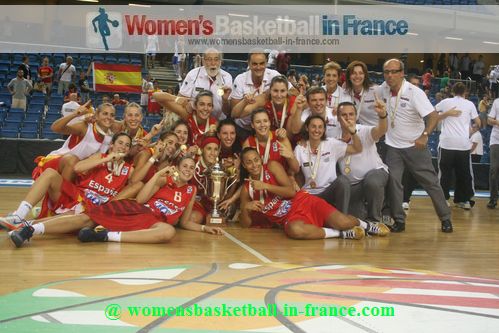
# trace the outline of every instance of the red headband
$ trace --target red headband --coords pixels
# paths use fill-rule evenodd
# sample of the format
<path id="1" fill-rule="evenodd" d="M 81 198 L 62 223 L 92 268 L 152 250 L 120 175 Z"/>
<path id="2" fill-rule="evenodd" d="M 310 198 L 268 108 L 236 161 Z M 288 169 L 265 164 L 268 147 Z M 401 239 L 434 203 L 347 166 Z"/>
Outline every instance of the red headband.
<path id="1" fill-rule="evenodd" d="M 204 138 L 201 144 L 201 148 L 203 148 L 207 145 L 211 143 L 216 143 L 214 144 L 220 145 L 220 142 L 218 138 L 213 136 L 209 136 L 205 138 Z"/>

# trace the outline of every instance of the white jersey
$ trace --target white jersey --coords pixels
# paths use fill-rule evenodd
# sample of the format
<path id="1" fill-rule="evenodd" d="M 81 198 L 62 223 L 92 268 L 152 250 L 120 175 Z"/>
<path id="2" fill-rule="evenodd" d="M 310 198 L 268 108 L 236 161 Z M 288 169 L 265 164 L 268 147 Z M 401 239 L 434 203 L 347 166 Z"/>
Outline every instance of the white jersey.
<path id="1" fill-rule="evenodd" d="M 388 115 L 388 130 L 385 137 L 386 144 L 395 148 L 406 148 L 413 147 L 415 140 L 421 136 L 425 128 L 424 117 L 434 111 L 434 108 L 423 91 L 419 88 L 404 80 L 398 94 L 392 94 L 389 86 L 384 82 L 376 91 L 377 96 L 385 102 Z"/>
<path id="2" fill-rule="evenodd" d="M 62 116 L 64 117 L 76 111 L 80 106 L 80 104 L 75 101 L 71 101 L 62 105 L 61 112 Z M 83 120 L 85 117 L 84 115 L 75 118 L 71 120 L 67 125 L 71 125 L 78 122 Z"/>
<path id="3" fill-rule="evenodd" d="M 360 96 L 355 95 L 353 92 L 350 92 L 350 96 L 357 109 L 357 119 L 360 124 L 364 125 L 373 126 L 377 126 L 379 121 L 379 117 L 375 110 L 375 92 L 378 86 L 372 86 L 366 90 L 361 92 Z"/>
<path id="4" fill-rule="evenodd" d="M 204 66 L 195 68 L 189 71 L 182 84 L 180 89 L 179 94 L 193 99 L 200 91 L 207 90 L 213 92 L 213 110 L 211 115 L 219 120 L 225 119 L 226 117 L 222 110 L 222 96 L 219 95 L 219 90 L 225 87 L 233 87 L 233 82 L 231 74 L 221 69 L 220 70 L 214 81 L 208 75 Z"/>
<path id="5" fill-rule="evenodd" d="M 497 120 L 499 120 L 499 98 L 494 100 L 493 104 L 489 113 L 488 117 Z M 499 125 L 494 125 L 490 136 L 490 144 L 488 145 L 492 145 L 499 144 Z"/>
<path id="6" fill-rule="evenodd" d="M 351 97 L 343 88 L 338 85 L 336 89 L 331 95 L 327 95 L 327 107 L 328 107 L 332 109 L 337 108 L 338 105 L 343 102 L 352 102 L 352 98 Z M 327 92 L 327 88 L 325 85 L 321 87 Z"/>
<path id="7" fill-rule="evenodd" d="M 306 146 L 296 145 L 294 152 L 295 156 L 299 163 L 300 167 L 305 179 L 305 184 L 302 188 L 313 194 L 318 194 L 322 192 L 337 178 L 336 169 L 336 164 L 339 159 L 345 156 L 347 147 L 347 144 L 334 138 L 328 138 L 327 140 L 321 141 L 320 150 L 320 157 L 318 160 L 318 166 L 315 166 L 317 158 L 317 154 L 310 152 Z M 312 178 L 311 177 L 312 173 L 315 169 L 317 170 L 315 179 L 316 187 L 314 188 L 311 187 Z"/>
<path id="8" fill-rule="evenodd" d="M 481 133 L 479 132 L 481 131 L 477 131 L 470 137 L 470 141 L 472 144 L 475 143 L 477 144 L 474 150 L 470 152 L 472 153 L 470 154 L 479 155 L 483 155 L 483 138 Z"/>
<path id="9" fill-rule="evenodd" d="M 238 75 L 235 79 L 233 85 L 231 94 L 229 98 L 239 100 L 244 98 L 244 95 L 248 94 L 255 93 L 255 96 L 259 95 L 268 90 L 270 87 L 271 80 L 275 77 L 281 74 L 275 70 L 266 68 L 265 70 L 261 85 L 257 88 L 254 87 L 254 85 L 251 74 L 251 71 L 247 71 Z M 249 115 L 243 118 L 239 118 L 235 119 L 236 124 L 243 128 L 247 129 L 251 129 L 251 116 Z M 288 89 L 289 89 L 293 86 L 289 82 Z"/>
<path id="10" fill-rule="evenodd" d="M 331 138 L 336 138 L 341 135 L 342 129 L 341 131 L 341 126 L 337 118 L 338 117 L 333 116 L 332 109 L 328 107 L 326 107 L 326 137 Z M 308 108 L 304 110 L 303 111 L 301 115 L 301 120 L 302 124 L 304 124 L 306 120 L 311 114 L 311 112 L 309 108 Z"/>
<path id="11" fill-rule="evenodd" d="M 371 133 L 374 126 L 357 125 L 357 133 L 362 145 L 362 152 L 358 154 L 348 155 L 339 160 L 339 164 L 341 173 L 346 176 L 353 185 L 363 180 L 366 174 L 373 169 L 383 169 L 388 172 L 388 168 L 382 161 L 377 151 L 376 143 L 373 138 Z"/>
<path id="12" fill-rule="evenodd" d="M 455 97 L 445 99 L 438 103 L 435 107 L 438 112 L 444 112 L 454 108 L 461 111 L 460 115 L 456 117 L 450 116 L 443 119 L 439 143 L 439 147 L 450 150 L 454 150 L 465 151 L 471 149 L 471 143 L 469 140 L 469 129 L 471 120 L 477 118 L 478 114 L 475 106 L 471 101 L 467 100 L 462 97 L 457 96 Z"/>
<path id="13" fill-rule="evenodd" d="M 72 136 L 71 136 L 66 140 L 61 148 L 50 153 L 46 156 L 61 156 L 67 154 L 71 154 L 77 156 L 81 160 L 82 160 L 98 152 L 104 153 L 108 150 L 110 143 L 112 139 L 112 136 L 106 135 L 103 141 L 99 142 L 96 138 L 94 131 L 94 124 L 88 124 L 87 130 L 85 136 L 72 148 L 69 147 L 71 142 Z"/>

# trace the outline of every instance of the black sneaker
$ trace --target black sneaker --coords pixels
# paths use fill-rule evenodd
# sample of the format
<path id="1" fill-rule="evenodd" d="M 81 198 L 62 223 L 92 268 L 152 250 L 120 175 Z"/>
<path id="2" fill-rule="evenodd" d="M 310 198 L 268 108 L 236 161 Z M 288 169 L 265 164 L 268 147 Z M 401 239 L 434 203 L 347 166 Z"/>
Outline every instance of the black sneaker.
<path id="1" fill-rule="evenodd" d="M 405 223 L 398 222 L 394 222 L 393 225 L 389 226 L 391 232 L 397 233 L 405 231 Z"/>
<path id="2" fill-rule="evenodd" d="M 445 233 L 452 233 L 453 231 L 453 227 L 450 219 L 447 220 L 441 221 L 441 231 Z"/>
<path id="3" fill-rule="evenodd" d="M 29 240 L 33 235 L 34 229 L 29 223 L 25 222 L 24 223 L 24 227 L 22 227 L 16 230 L 11 231 L 9 234 L 11 240 L 17 248 L 21 247 L 24 242 Z"/>
<path id="4" fill-rule="evenodd" d="M 78 235 L 78 239 L 82 242 L 104 242 L 108 241 L 108 237 L 107 236 L 108 232 L 107 229 L 100 229 L 97 231 L 93 228 L 87 227 L 80 230 Z"/>

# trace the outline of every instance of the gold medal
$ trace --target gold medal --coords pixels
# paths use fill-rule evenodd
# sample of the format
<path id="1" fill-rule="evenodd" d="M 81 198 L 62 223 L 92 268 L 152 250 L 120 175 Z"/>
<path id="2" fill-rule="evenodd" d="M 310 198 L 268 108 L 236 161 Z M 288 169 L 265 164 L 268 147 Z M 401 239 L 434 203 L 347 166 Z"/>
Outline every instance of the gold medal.
<path id="1" fill-rule="evenodd" d="M 345 174 L 349 174 L 351 172 L 351 168 L 347 166 L 344 168 L 344 170 Z"/>
<path id="2" fill-rule="evenodd" d="M 310 187 L 314 189 L 318 186 L 317 185 L 315 181 L 313 179 L 310 183 Z"/>
<path id="3" fill-rule="evenodd" d="M 217 91 L 217 93 L 219 96 L 223 96 L 224 94 L 225 93 L 223 88 L 221 87 L 219 87 Z"/>

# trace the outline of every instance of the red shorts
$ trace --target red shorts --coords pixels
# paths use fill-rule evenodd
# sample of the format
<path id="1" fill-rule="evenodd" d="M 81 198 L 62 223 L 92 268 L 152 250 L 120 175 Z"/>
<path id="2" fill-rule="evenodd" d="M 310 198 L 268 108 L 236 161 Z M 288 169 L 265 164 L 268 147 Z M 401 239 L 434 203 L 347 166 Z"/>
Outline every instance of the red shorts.
<path id="1" fill-rule="evenodd" d="M 164 222 L 153 213 L 151 209 L 142 204 L 140 204 L 133 200 L 125 199 L 123 200 L 111 201 L 103 205 L 90 208 L 84 213 L 91 218 L 91 220 L 111 231 L 132 231 L 148 229 L 158 222 Z"/>
<path id="2" fill-rule="evenodd" d="M 260 212 L 252 211 L 250 214 L 251 222 L 252 222 L 250 227 L 252 228 L 256 228 L 269 229 L 273 227 L 278 224 L 274 223 L 263 214 Z"/>
<path id="3" fill-rule="evenodd" d="M 47 169 L 51 168 L 57 171 L 59 170 L 59 166 L 62 156 L 52 157 L 38 156 L 34 161 L 37 165 L 33 171 L 32 174 L 32 179 L 35 180 Z"/>
<path id="4" fill-rule="evenodd" d="M 306 192 L 301 191 L 297 193 L 292 202 L 292 207 L 288 215 L 287 215 L 285 224 L 292 223 L 298 221 L 302 221 L 306 224 L 314 225 L 318 227 L 322 227 L 325 225 L 325 221 L 328 216 L 337 210 L 335 207 L 329 204 L 323 199 L 310 194 Z"/>
<path id="5" fill-rule="evenodd" d="M 203 219 L 202 223 L 204 223 L 204 219 L 205 219 L 208 213 L 208 212 L 203 205 L 199 201 L 195 201 L 193 206 L 192 211 L 194 211 L 198 212 L 202 215 Z"/>
<path id="6" fill-rule="evenodd" d="M 204 195 L 202 195 L 200 200 L 195 200 L 192 211 L 196 211 L 199 212 L 202 216 L 203 218 L 201 223 L 204 224 L 205 222 L 206 216 L 212 211 L 213 207 L 213 205 L 209 198 Z"/>
<path id="7" fill-rule="evenodd" d="M 42 203 L 41 211 L 38 218 L 41 218 L 58 214 L 61 214 L 67 211 L 73 210 L 76 206 L 84 201 L 79 188 L 74 184 L 68 181 L 63 179 L 60 190 L 61 194 L 57 202 L 52 202 L 47 194 L 46 194 Z"/>

